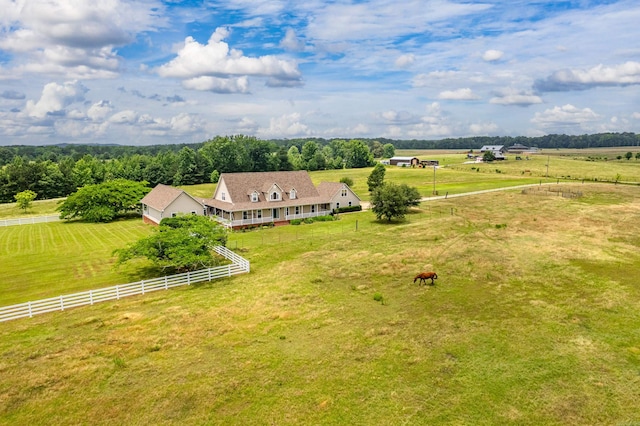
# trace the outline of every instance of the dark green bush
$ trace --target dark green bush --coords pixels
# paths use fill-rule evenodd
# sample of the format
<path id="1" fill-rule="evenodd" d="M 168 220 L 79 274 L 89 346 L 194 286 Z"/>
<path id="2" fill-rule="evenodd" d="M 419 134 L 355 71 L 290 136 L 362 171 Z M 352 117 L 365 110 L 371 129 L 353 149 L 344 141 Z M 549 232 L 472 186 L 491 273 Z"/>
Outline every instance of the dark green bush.
<path id="1" fill-rule="evenodd" d="M 340 213 L 361 211 L 363 206 L 358 205 L 356 206 L 341 207 L 333 210 L 333 213 Z"/>

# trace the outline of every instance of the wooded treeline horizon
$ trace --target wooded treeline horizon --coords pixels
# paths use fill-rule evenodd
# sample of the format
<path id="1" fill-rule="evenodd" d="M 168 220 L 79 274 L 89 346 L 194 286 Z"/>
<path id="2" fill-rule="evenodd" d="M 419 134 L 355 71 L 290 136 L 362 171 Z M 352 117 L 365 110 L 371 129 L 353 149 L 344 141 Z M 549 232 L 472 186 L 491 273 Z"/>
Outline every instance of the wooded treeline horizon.
<path id="1" fill-rule="evenodd" d="M 374 158 L 388 158 L 394 155 L 396 149 L 448 149 L 477 150 L 486 145 L 510 145 L 519 144 L 540 149 L 609 147 L 620 146 L 640 146 L 640 136 L 633 133 L 602 133 L 589 135 L 549 135 L 537 137 L 473 137 L 436 140 L 398 140 L 383 138 L 337 139 L 309 138 L 261 140 L 255 137 L 241 135 L 221 136 L 199 143 L 140 146 L 115 144 L 103 145 L 98 144 L 28 145 L 0 146 L 0 202 L 13 202 L 16 194 L 26 190 L 34 191 L 41 200 L 67 196 L 83 186 L 119 178 L 147 182 L 153 187 L 159 183 L 176 186 L 215 182 L 220 173 L 296 170 L 316 170 L 369 167 L 375 164 Z"/>

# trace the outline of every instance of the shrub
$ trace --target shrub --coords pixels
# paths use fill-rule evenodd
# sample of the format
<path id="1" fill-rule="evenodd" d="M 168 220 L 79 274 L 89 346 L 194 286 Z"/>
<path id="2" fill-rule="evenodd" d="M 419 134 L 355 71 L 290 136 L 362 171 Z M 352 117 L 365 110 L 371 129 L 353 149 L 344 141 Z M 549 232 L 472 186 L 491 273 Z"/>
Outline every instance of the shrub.
<path id="1" fill-rule="evenodd" d="M 340 213 L 351 212 L 360 211 L 362 210 L 362 206 L 358 205 L 356 206 L 352 206 L 342 207 L 333 210 L 333 213 Z"/>
<path id="2" fill-rule="evenodd" d="M 337 220 L 334 216 L 328 215 L 326 216 L 318 216 L 314 218 L 313 217 L 313 221 L 323 222 L 326 221 L 332 221 Z"/>
<path id="3" fill-rule="evenodd" d="M 302 221 L 301 219 L 292 219 L 291 221 L 290 219 L 290 224 L 293 225 L 299 225 L 303 222 Z"/>

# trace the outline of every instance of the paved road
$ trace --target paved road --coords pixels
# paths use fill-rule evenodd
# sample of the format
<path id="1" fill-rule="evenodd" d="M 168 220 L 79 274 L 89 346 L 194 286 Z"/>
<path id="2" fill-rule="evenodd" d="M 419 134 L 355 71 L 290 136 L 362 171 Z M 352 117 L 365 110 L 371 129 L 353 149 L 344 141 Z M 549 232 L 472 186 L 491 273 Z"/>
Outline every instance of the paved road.
<path id="1" fill-rule="evenodd" d="M 449 194 L 426 197 L 421 198 L 420 202 L 428 201 L 432 201 L 442 199 L 475 195 L 493 192 L 525 188 L 546 185 L 551 185 L 551 183 L 546 183 L 542 184 L 533 184 L 521 185 L 505 187 L 483 190 L 461 193 L 453 194 Z M 370 209 L 370 202 L 364 200 L 361 204 L 364 211 Z"/>

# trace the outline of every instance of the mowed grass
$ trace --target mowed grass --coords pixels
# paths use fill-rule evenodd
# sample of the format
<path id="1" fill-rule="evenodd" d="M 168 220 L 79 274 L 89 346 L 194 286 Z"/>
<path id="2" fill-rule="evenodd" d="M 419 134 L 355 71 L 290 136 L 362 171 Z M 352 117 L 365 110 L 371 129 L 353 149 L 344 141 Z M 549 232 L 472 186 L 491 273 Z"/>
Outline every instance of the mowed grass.
<path id="1" fill-rule="evenodd" d="M 114 268 L 115 258 L 111 254 L 113 250 L 124 247 L 150 233 L 152 227 L 144 224 L 139 218 L 103 224 L 53 222 L 40 224 L 0 227 L 0 306 L 24 302 L 134 281 L 150 272 L 147 270 L 128 267 Z"/>
<path id="2" fill-rule="evenodd" d="M 584 184 L 582 199 L 526 195 L 513 191 L 425 202 L 401 224 L 376 223 L 371 212 L 344 214 L 339 221 L 232 234 L 229 244 L 252 262 L 252 273 L 201 285 L 0 324 L 0 422 L 10 424 L 335 424 L 386 424 L 563 425 L 633 424 L 640 421 L 640 223 L 640 195 L 636 187 Z M 436 270 L 439 276 L 435 286 L 414 285 L 413 276 L 421 270 Z"/>
<path id="3" fill-rule="evenodd" d="M 31 207 L 25 210 L 18 207 L 16 203 L 0 203 L 0 220 L 4 219 L 25 218 L 39 216 L 57 215 L 56 209 L 59 205 L 60 199 L 54 199 L 52 200 L 41 200 L 33 201 Z"/>

